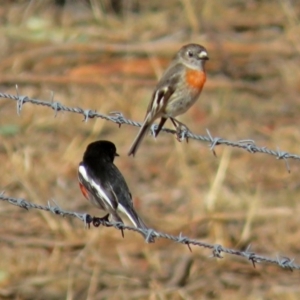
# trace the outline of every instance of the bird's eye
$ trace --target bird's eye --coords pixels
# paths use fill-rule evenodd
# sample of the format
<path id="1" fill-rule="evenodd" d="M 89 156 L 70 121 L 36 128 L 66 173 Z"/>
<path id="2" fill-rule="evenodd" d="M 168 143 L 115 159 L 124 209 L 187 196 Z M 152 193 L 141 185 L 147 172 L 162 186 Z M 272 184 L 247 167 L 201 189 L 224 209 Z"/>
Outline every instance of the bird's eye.
<path id="1" fill-rule="evenodd" d="M 193 52 L 192 51 L 188 51 L 187 54 L 190 58 L 191 57 L 193 56 Z"/>

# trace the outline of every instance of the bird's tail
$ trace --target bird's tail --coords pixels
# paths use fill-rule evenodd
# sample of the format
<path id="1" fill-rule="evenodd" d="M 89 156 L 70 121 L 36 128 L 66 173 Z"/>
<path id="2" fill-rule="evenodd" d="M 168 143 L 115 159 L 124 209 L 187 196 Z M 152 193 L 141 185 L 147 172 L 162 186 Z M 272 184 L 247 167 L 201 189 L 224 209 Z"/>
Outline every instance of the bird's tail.
<path id="1" fill-rule="evenodd" d="M 132 155 L 134 156 L 136 153 L 140 145 L 140 144 L 144 138 L 150 127 L 152 123 L 153 122 L 150 122 L 149 118 L 146 118 L 136 137 L 128 153 L 129 156 Z"/>
<path id="2" fill-rule="evenodd" d="M 123 213 L 125 213 L 130 220 L 134 225 L 136 227 L 141 229 L 146 232 L 143 232 L 142 234 L 146 239 L 148 236 L 147 230 L 149 229 L 149 228 L 139 216 L 133 207 L 126 207 L 126 210 L 124 207 L 119 207 Z M 151 243 L 155 241 L 153 240 L 155 239 L 151 238 L 147 241 Z M 120 206 L 120 202 L 119 205 Z"/>

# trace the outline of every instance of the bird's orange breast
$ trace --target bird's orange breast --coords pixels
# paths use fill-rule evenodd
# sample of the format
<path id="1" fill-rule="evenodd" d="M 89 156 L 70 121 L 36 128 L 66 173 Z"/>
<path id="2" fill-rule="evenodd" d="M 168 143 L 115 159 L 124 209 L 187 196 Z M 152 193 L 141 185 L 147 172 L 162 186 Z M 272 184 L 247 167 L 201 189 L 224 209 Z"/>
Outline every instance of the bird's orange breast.
<path id="1" fill-rule="evenodd" d="M 197 89 L 201 91 L 205 83 L 206 79 L 206 75 L 204 71 L 192 70 L 190 69 L 186 71 L 186 81 L 189 86 L 193 88 Z"/>

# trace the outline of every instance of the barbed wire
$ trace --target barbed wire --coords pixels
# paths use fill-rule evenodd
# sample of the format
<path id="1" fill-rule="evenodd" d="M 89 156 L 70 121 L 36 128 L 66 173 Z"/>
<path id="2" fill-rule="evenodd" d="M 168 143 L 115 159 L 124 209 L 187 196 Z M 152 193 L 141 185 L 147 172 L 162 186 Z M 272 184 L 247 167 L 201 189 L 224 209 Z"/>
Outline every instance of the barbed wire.
<path id="1" fill-rule="evenodd" d="M 91 224 L 97 227 L 101 225 L 118 229 L 122 231 L 127 230 L 137 232 L 143 235 L 147 243 L 153 242 L 158 238 L 166 239 L 186 245 L 191 249 L 190 245 L 206 248 L 212 251 L 211 257 L 219 258 L 223 258 L 222 254 L 224 253 L 245 258 L 252 262 L 253 266 L 260 263 L 266 263 L 278 265 L 279 267 L 290 270 L 300 270 L 300 265 L 294 263 L 294 260 L 284 256 L 273 258 L 263 256 L 250 251 L 250 247 L 244 251 L 227 248 L 217 244 L 211 244 L 192 239 L 181 234 L 176 236 L 150 229 L 144 229 L 128 226 L 122 223 L 118 223 L 110 222 L 101 218 L 93 217 L 85 213 L 80 213 L 63 210 L 54 202 L 53 206 L 49 201 L 47 206 L 34 204 L 24 199 L 5 196 L 4 193 L 0 193 L 0 200 L 5 201 L 11 204 L 26 209 L 37 209 L 47 211 L 62 216 L 74 217 L 79 219 L 89 228 Z M 0 98 L 3 98 L 17 101 L 17 114 L 20 115 L 24 104 L 29 103 L 48 107 L 54 110 L 56 116 L 58 112 L 63 111 L 83 115 L 85 122 L 93 118 L 100 118 L 117 124 L 120 126 L 123 124 L 140 127 L 141 123 L 125 118 L 121 112 L 113 112 L 109 116 L 90 109 L 83 109 L 79 107 L 69 107 L 54 100 L 53 93 L 50 101 L 40 100 L 20 95 L 17 87 L 17 95 L 13 95 L 0 92 Z M 217 145 L 223 145 L 240 148 L 252 153 L 262 153 L 274 156 L 278 159 L 284 159 L 286 164 L 287 169 L 290 173 L 290 170 L 287 159 L 293 159 L 300 160 L 300 156 L 295 154 L 291 154 L 287 152 L 278 150 L 272 150 L 265 147 L 258 147 L 253 140 L 242 140 L 235 142 L 217 137 L 213 137 L 207 129 L 207 136 L 197 135 L 187 130 L 182 132 L 180 138 L 181 140 L 189 138 L 204 142 L 209 142 L 211 151 L 215 154 L 214 150 Z M 173 134 L 179 134 L 174 130 L 163 127 L 162 131 Z M 153 133 L 157 125 L 153 125 L 151 132 Z"/>
<path id="2" fill-rule="evenodd" d="M 52 92 L 51 101 L 33 99 L 27 96 L 19 95 L 18 87 L 16 85 L 17 95 L 13 95 L 0 92 L 0 98 L 3 98 L 17 101 L 17 114 L 20 115 L 24 104 L 29 103 L 48 107 L 54 110 L 56 116 L 61 111 L 83 115 L 85 122 L 93 118 L 100 118 L 118 124 L 120 126 L 124 124 L 132 126 L 141 127 L 142 123 L 128 119 L 120 112 L 112 112 L 109 116 L 90 109 L 83 109 L 79 107 L 69 107 L 60 103 L 61 102 L 54 101 L 54 95 Z M 207 129 L 207 136 L 203 135 L 197 135 L 186 129 L 180 133 L 179 140 L 192 139 L 210 143 L 210 149 L 215 155 L 215 147 L 218 145 L 223 145 L 243 149 L 253 154 L 256 153 L 261 153 L 274 156 L 278 159 L 284 159 L 288 172 L 290 172 L 290 168 L 288 163 L 288 159 L 300 160 L 300 155 L 290 153 L 286 151 L 282 151 L 278 148 L 277 150 L 268 149 L 267 147 L 258 147 L 253 140 L 250 139 L 240 140 L 236 142 L 218 137 L 213 137 Z M 162 128 L 162 131 L 179 136 L 177 131 L 167 128 Z M 157 127 L 156 123 L 151 128 L 152 136 Z"/>
<path id="3" fill-rule="evenodd" d="M 32 209 L 37 209 L 47 211 L 57 215 L 73 217 L 80 219 L 88 228 L 92 224 L 96 227 L 100 226 L 100 225 L 117 229 L 122 231 L 122 236 L 124 230 L 127 230 L 137 232 L 143 235 L 147 243 L 152 242 L 159 238 L 166 239 L 182 244 L 187 245 L 191 252 L 191 245 L 206 248 L 211 250 L 213 254 L 209 257 L 219 258 L 223 258 L 222 253 L 238 256 L 246 259 L 252 262 L 253 268 L 258 264 L 265 263 L 278 265 L 280 267 L 291 271 L 296 270 L 300 270 L 300 265 L 294 263 L 294 260 L 284 256 L 279 256 L 275 258 L 271 258 L 257 254 L 251 251 L 249 247 L 244 251 L 226 248 L 218 244 L 211 244 L 190 238 L 182 235 L 181 233 L 177 236 L 172 235 L 154 230 L 155 229 L 144 229 L 133 227 L 120 223 L 110 222 L 101 218 L 93 217 L 86 213 L 80 213 L 63 210 L 53 201 L 55 205 L 51 205 L 50 200 L 47 206 L 32 203 L 22 198 L 14 198 L 7 196 L 6 197 L 3 191 L 0 195 L 0 200 L 5 201 L 13 205 L 23 208 L 27 210 Z"/>

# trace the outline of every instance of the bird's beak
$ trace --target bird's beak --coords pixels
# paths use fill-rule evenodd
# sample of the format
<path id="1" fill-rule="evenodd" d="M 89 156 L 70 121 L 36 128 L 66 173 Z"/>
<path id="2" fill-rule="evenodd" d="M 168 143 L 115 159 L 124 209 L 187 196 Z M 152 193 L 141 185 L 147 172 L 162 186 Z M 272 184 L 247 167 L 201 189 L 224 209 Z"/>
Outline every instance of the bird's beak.
<path id="1" fill-rule="evenodd" d="M 115 156 L 121 156 L 117 153 L 115 153 Z"/>
<path id="2" fill-rule="evenodd" d="M 198 58 L 205 60 L 209 60 L 209 58 L 206 51 L 201 51 L 198 56 L 200 57 Z"/>

